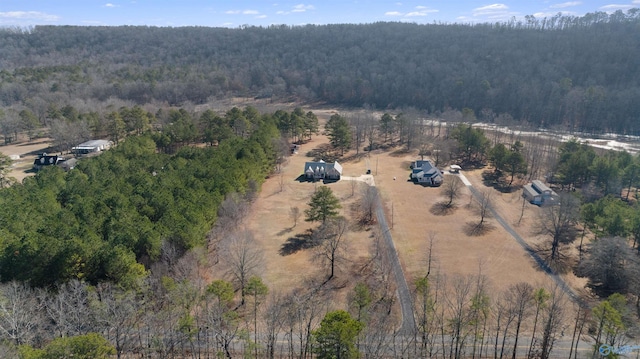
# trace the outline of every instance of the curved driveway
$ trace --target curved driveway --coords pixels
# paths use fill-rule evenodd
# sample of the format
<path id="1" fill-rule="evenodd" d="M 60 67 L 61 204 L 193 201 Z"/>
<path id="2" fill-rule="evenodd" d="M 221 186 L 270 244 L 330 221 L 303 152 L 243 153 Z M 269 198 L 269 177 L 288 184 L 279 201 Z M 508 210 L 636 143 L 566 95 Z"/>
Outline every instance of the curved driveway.
<path id="1" fill-rule="evenodd" d="M 544 272 L 575 302 L 580 301 L 579 297 L 561 277 L 551 268 L 549 266 L 524 240 L 492 206 L 489 206 L 489 210 L 493 217 L 516 241 Z M 477 201 L 481 199 L 481 194 L 475 189 L 470 181 L 465 177 L 463 173 L 459 173 L 458 175 L 461 180 L 470 191 Z"/>

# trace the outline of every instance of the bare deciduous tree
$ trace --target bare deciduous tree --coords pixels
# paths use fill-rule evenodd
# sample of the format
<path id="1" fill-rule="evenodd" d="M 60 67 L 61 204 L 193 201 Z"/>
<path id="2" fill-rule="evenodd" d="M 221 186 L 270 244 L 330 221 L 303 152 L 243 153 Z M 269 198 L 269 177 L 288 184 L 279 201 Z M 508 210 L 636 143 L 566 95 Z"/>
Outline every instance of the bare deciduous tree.
<path id="1" fill-rule="evenodd" d="M 236 193 L 229 193 L 221 204 L 218 210 L 218 217 L 217 226 L 227 232 L 231 232 L 240 227 L 246 216 L 248 209 L 248 204 Z"/>
<path id="2" fill-rule="evenodd" d="M 0 338 L 10 341 L 17 345 L 26 344 L 31 344 L 33 340 L 38 333 L 38 327 L 43 325 L 43 319 L 40 314 L 41 306 L 34 291 L 25 283 L 14 281 L 0 285 Z"/>
<path id="3" fill-rule="evenodd" d="M 544 308 L 542 320 L 543 328 L 542 342 L 540 348 L 540 359 L 548 359 L 555 343 L 556 343 L 561 326 L 565 317 L 564 309 L 566 306 L 566 300 L 564 291 L 557 285 L 550 289 L 550 299 L 547 306 Z"/>
<path id="4" fill-rule="evenodd" d="M 314 289 L 308 291 L 302 290 L 294 291 L 294 293 L 285 299 L 285 305 L 286 312 L 285 319 L 286 336 L 288 343 L 290 357 L 309 358 L 311 354 L 311 333 L 313 329 L 319 322 L 326 311 L 328 302 L 327 298 L 321 295 L 322 293 L 316 290 L 316 282 L 306 286 Z M 298 354 L 296 357 L 296 344 L 298 350 Z"/>
<path id="5" fill-rule="evenodd" d="M 469 334 L 468 327 L 470 323 L 470 307 L 469 305 L 473 295 L 473 290 L 474 278 L 471 276 L 456 276 L 450 281 L 451 285 L 445 296 L 446 304 L 449 311 L 449 322 L 450 344 L 449 342 L 450 357 L 456 358 L 460 358 L 464 357 L 464 347 Z"/>
<path id="6" fill-rule="evenodd" d="M 135 326 L 138 320 L 139 314 L 139 304 L 136 300 L 134 293 L 121 291 L 109 283 L 101 283 L 95 290 L 90 298 L 90 306 L 93 313 L 107 340 L 111 341 L 114 345 L 116 349 L 117 357 L 121 358 L 122 354 L 131 349 L 134 339 Z"/>
<path id="7" fill-rule="evenodd" d="M 505 296 L 499 297 L 494 305 L 495 328 L 494 351 L 494 358 L 502 358 L 504 357 L 508 331 L 511 327 L 515 318 L 515 312 L 514 307 L 515 303 L 506 294 Z"/>
<path id="8" fill-rule="evenodd" d="M 547 247 L 542 250 L 549 253 L 549 261 L 554 262 L 560 259 L 562 255 L 560 250 L 562 245 L 570 243 L 576 238 L 575 233 L 575 228 L 579 215 L 579 200 L 571 194 L 561 194 L 558 199 L 557 204 L 545 207 L 542 211 L 542 216 L 540 217 L 538 234 L 544 235 L 548 237 L 548 242 Z"/>
<path id="9" fill-rule="evenodd" d="M 293 227 L 296 227 L 301 215 L 300 209 L 297 207 L 290 207 L 290 210 L 289 215 L 293 222 Z"/>
<path id="10" fill-rule="evenodd" d="M 91 321 L 90 312 L 88 302 L 88 288 L 87 284 L 78 280 L 73 280 L 60 286 L 56 292 L 47 296 L 44 304 L 47 315 L 51 322 L 53 329 L 58 337 L 69 337 L 79 335 L 83 335 L 95 330 Z"/>
<path id="11" fill-rule="evenodd" d="M 264 337 L 266 354 L 268 358 L 272 359 L 275 358 L 275 352 L 277 340 L 279 335 L 283 329 L 286 320 L 285 316 L 286 312 L 285 311 L 284 300 L 281 296 L 272 294 L 269 299 L 268 303 L 269 303 L 264 313 L 263 318 L 265 326 L 265 333 Z"/>
<path id="12" fill-rule="evenodd" d="M 278 176 L 278 180 L 279 192 L 283 192 L 285 187 L 285 181 L 284 176 L 281 172 Z"/>
<path id="13" fill-rule="evenodd" d="M 589 279 L 588 286 L 601 296 L 606 297 L 614 293 L 628 293 L 634 286 L 640 273 L 640 263 L 635 252 L 629 245 L 626 239 L 618 237 L 613 238 L 601 238 L 596 240 L 590 244 L 587 256 L 579 264 L 577 270 L 578 275 Z"/>
<path id="14" fill-rule="evenodd" d="M 454 201 L 459 198 L 462 190 L 462 183 L 458 176 L 448 176 L 446 181 L 445 181 L 443 186 L 442 193 L 447 199 L 446 207 L 450 208 L 454 205 Z"/>
<path id="15" fill-rule="evenodd" d="M 361 223 L 365 224 L 369 224 L 374 222 L 375 217 L 377 208 L 379 203 L 378 192 L 377 188 L 365 185 L 361 187 L 359 203 L 358 209 L 361 211 L 360 215 L 361 215 L 360 219 Z"/>
<path id="16" fill-rule="evenodd" d="M 207 244 L 208 248 L 213 254 L 215 263 L 217 263 L 219 259 L 219 247 L 222 240 L 231 233 L 235 232 L 242 224 L 246 216 L 248 209 L 248 205 L 246 201 L 241 198 L 241 196 L 236 193 L 229 193 L 221 204 L 218 210 L 218 218 L 215 226 L 211 229 L 207 235 Z"/>
<path id="17" fill-rule="evenodd" d="M 467 222 L 465 228 L 466 233 L 469 235 L 481 235 L 485 233 L 493 227 L 487 223 L 487 219 L 491 217 L 492 212 L 491 211 L 492 202 L 491 197 L 491 192 L 487 191 L 480 193 L 475 202 L 471 202 L 469 205 L 478 217 L 478 222 Z M 472 194 L 471 200 L 473 200 L 473 196 Z"/>
<path id="18" fill-rule="evenodd" d="M 517 355 L 518 343 L 521 327 L 523 323 L 531 313 L 529 309 L 532 301 L 533 301 L 533 288 L 529 283 L 521 282 L 509 287 L 507 294 L 509 300 L 513 302 L 513 308 L 515 316 L 515 323 L 514 344 L 513 348 L 512 359 L 516 359 Z"/>
<path id="19" fill-rule="evenodd" d="M 316 248 L 316 254 L 315 258 L 325 266 L 329 267 L 329 272 L 328 281 L 334 277 L 338 263 L 345 259 L 348 248 L 346 240 L 349 225 L 347 220 L 343 217 L 338 217 L 329 220 L 320 226 L 318 230 L 313 233 L 314 241 L 318 244 Z"/>
<path id="20" fill-rule="evenodd" d="M 224 257 L 228 269 L 228 273 L 233 279 L 239 287 L 241 294 L 241 305 L 245 304 L 245 288 L 250 277 L 257 274 L 264 262 L 262 252 L 250 231 L 246 230 L 241 230 L 230 235 L 224 248 Z"/>
<path id="21" fill-rule="evenodd" d="M 480 229 L 484 225 L 487 218 L 491 216 L 491 211 L 490 213 L 491 205 L 491 196 L 490 192 L 482 192 L 478 201 L 476 211 L 479 217 L 479 221 L 477 225 Z"/>

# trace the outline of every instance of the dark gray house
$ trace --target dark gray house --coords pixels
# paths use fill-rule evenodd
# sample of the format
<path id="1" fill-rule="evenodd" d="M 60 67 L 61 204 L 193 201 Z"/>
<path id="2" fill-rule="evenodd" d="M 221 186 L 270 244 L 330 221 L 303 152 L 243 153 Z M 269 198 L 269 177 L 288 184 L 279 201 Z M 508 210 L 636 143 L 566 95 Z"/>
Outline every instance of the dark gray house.
<path id="1" fill-rule="evenodd" d="M 312 180 L 326 179 L 333 180 L 339 180 L 342 174 L 343 170 L 342 166 L 336 161 L 333 163 L 327 163 L 321 160 L 318 162 L 306 162 L 304 168 L 304 174 L 307 179 Z"/>

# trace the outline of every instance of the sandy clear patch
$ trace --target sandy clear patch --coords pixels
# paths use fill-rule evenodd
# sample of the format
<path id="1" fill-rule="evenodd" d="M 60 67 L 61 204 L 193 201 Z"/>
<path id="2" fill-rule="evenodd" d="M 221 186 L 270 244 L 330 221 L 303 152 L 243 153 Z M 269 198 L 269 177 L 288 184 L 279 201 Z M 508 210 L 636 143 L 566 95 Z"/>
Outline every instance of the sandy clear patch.
<path id="1" fill-rule="evenodd" d="M 13 161 L 12 171 L 8 175 L 14 178 L 20 183 L 25 177 L 34 175 L 36 173 L 31 171 L 34 161 L 37 157 L 37 155 L 47 150 L 51 144 L 51 138 L 42 138 L 31 141 L 20 138 L 20 141 L 7 145 L 0 146 L 0 152 L 9 156 L 19 156 L 19 158 Z"/>

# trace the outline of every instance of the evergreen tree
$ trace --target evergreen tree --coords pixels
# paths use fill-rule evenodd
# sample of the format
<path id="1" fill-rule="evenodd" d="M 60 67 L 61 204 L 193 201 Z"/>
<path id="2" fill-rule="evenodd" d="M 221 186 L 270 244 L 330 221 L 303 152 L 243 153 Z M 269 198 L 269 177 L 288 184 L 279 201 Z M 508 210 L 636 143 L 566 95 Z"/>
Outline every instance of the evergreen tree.
<path id="1" fill-rule="evenodd" d="M 306 218 L 305 220 L 311 222 L 320 221 L 324 224 L 328 219 L 336 216 L 339 214 L 338 209 L 341 208 L 339 199 L 335 196 L 330 188 L 326 186 L 322 186 L 317 189 L 308 204 L 310 208 L 305 210 Z"/>
<path id="2" fill-rule="evenodd" d="M 317 354 L 319 359 L 354 359 L 360 357 L 355 344 L 355 340 L 363 328 L 363 324 L 357 320 L 353 319 L 349 313 L 343 310 L 337 310 L 326 314 L 317 330 L 313 331 L 313 336 L 316 343 L 314 349 Z"/>
<path id="3" fill-rule="evenodd" d="M 351 145 L 352 141 L 352 134 L 348 122 L 346 118 L 337 114 L 333 114 L 330 118 L 328 122 L 326 123 L 325 128 L 328 137 L 332 146 L 341 150 L 341 154 L 344 154 L 345 150 L 349 149 Z"/>

